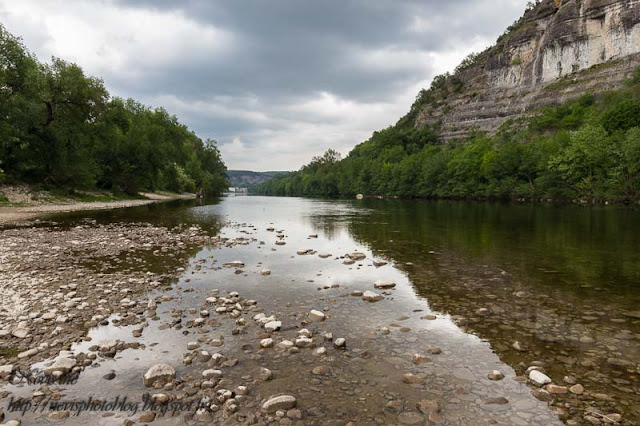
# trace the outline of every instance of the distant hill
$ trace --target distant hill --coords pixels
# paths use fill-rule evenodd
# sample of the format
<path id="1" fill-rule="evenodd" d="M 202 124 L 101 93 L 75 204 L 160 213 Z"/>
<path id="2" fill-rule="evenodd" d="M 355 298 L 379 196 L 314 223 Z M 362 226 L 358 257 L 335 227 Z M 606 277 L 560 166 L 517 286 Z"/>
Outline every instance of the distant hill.
<path id="1" fill-rule="evenodd" d="M 232 187 L 244 187 L 248 188 L 250 192 L 258 185 L 267 181 L 277 175 L 286 175 L 290 173 L 286 171 L 275 171 L 259 172 L 243 170 L 228 170 L 227 174 L 229 178 L 229 185 Z"/>

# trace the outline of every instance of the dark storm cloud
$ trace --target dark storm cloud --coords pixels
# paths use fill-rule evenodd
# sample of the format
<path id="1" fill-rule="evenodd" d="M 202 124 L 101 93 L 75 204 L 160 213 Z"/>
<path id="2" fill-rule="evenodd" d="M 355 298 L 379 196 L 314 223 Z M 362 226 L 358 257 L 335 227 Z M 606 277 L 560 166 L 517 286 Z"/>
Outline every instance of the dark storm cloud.
<path id="1" fill-rule="evenodd" d="M 260 169 L 293 169 L 330 147 L 346 151 L 376 129 L 393 123 L 407 110 L 415 94 L 434 74 L 452 68 L 467 52 L 487 45 L 524 10 L 525 0 L 462 0 L 434 1 L 390 0 L 332 0 L 328 1 L 272 0 L 211 1 L 197 0 L 103 0 L 88 6 L 80 0 L 56 1 L 48 9 L 35 0 L 23 0 L 21 8 L 10 7 L 7 0 L 0 0 L 0 16 L 12 31 L 25 36 L 25 40 L 42 59 L 54 54 L 73 59 L 92 73 L 102 76 L 113 93 L 166 107 L 202 136 L 218 139 L 229 166 Z"/>

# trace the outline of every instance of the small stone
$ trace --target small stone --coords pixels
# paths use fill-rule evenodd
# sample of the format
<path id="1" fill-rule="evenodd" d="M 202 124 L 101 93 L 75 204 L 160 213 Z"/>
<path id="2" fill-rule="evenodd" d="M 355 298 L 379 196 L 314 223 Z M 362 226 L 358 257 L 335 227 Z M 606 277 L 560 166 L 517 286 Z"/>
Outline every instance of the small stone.
<path id="1" fill-rule="evenodd" d="M 272 379 L 273 377 L 273 373 L 269 369 L 262 367 L 261 367 L 258 374 L 259 379 L 263 381 L 267 381 Z"/>
<path id="2" fill-rule="evenodd" d="M 317 310 L 311 310 L 309 314 L 309 319 L 313 322 L 319 322 L 324 321 L 326 317 L 324 313 Z"/>
<path id="3" fill-rule="evenodd" d="M 505 377 L 503 373 L 497 370 L 492 370 L 488 375 L 488 379 L 496 381 L 501 380 Z"/>
<path id="4" fill-rule="evenodd" d="M 374 288 L 379 289 L 392 289 L 396 287 L 396 283 L 395 283 L 391 281 L 376 281 L 374 284 Z"/>
<path id="5" fill-rule="evenodd" d="M 552 400 L 553 400 L 553 396 L 547 391 L 544 389 L 536 389 L 532 391 L 533 396 L 537 399 L 544 402 L 548 402 Z"/>
<path id="6" fill-rule="evenodd" d="M 400 424 L 407 425 L 420 425 L 424 424 L 424 419 L 422 415 L 416 412 L 404 412 L 399 414 L 397 419 Z"/>
<path id="7" fill-rule="evenodd" d="M 417 365 L 423 363 L 432 361 L 431 360 L 431 359 L 423 355 L 419 354 L 414 354 L 412 358 L 413 363 Z"/>
<path id="8" fill-rule="evenodd" d="M 111 371 L 103 376 L 103 379 L 108 380 L 113 380 L 116 376 L 116 375 L 115 371 L 111 370 Z"/>
<path id="9" fill-rule="evenodd" d="M 337 348 L 345 348 L 346 346 L 346 339 L 342 338 L 336 338 L 334 342 L 334 346 Z"/>
<path id="10" fill-rule="evenodd" d="M 418 409 L 423 413 L 427 414 L 428 413 L 439 413 L 441 410 L 441 405 L 439 401 L 435 400 L 422 400 L 418 405 Z"/>
<path id="11" fill-rule="evenodd" d="M 154 421 L 156 416 L 156 412 L 150 411 L 142 414 L 138 417 L 138 421 L 142 423 L 150 423 Z"/>
<path id="12" fill-rule="evenodd" d="M 294 343 L 288 340 L 284 340 L 277 344 L 277 347 L 280 349 L 287 350 L 294 346 Z"/>
<path id="13" fill-rule="evenodd" d="M 312 371 L 312 374 L 317 375 L 325 375 L 329 372 L 329 368 L 326 366 L 316 366 L 318 367 L 314 367 Z"/>
<path id="14" fill-rule="evenodd" d="M 271 271 L 268 269 L 264 269 L 260 271 L 261 275 L 266 276 L 271 275 Z"/>
<path id="15" fill-rule="evenodd" d="M 144 385 L 147 387 L 151 387 L 158 383 L 165 384 L 172 381 L 176 378 L 176 373 L 175 369 L 171 366 L 167 364 L 156 364 L 147 371 L 144 375 Z"/>
<path id="16" fill-rule="evenodd" d="M 265 331 L 269 332 L 273 332 L 278 330 L 280 329 L 282 325 L 281 321 L 270 321 L 264 325 Z"/>
<path id="17" fill-rule="evenodd" d="M 512 348 L 517 351 L 521 352 L 525 352 L 526 350 L 524 346 L 518 341 L 517 341 L 512 344 Z"/>
<path id="18" fill-rule="evenodd" d="M 576 384 L 572 386 L 569 389 L 570 392 L 577 395 L 580 395 L 584 393 L 584 387 L 580 384 Z"/>
<path id="19" fill-rule="evenodd" d="M 489 405 L 505 405 L 509 403 L 509 402 L 506 398 L 502 397 L 492 397 L 494 398 L 489 398 L 484 400 L 484 404 Z"/>
<path id="20" fill-rule="evenodd" d="M 287 410 L 295 408 L 297 403 L 296 398 L 290 395 L 281 395 L 279 396 L 271 397 L 262 405 L 262 409 L 269 413 L 274 413 L 279 410 Z"/>
<path id="21" fill-rule="evenodd" d="M 362 299 L 368 302 L 373 303 L 383 300 L 384 298 L 383 296 L 374 292 L 370 291 L 365 291 L 363 294 Z"/>
<path id="22" fill-rule="evenodd" d="M 421 383 L 423 382 L 423 378 L 417 375 L 410 373 L 408 373 L 403 375 L 402 380 L 404 383 L 411 384 Z"/>
<path id="23" fill-rule="evenodd" d="M 269 348 L 273 347 L 274 343 L 273 339 L 269 338 L 265 339 L 262 339 L 260 342 L 260 346 L 263 348 Z"/>
<path id="24" fill-rule="evenodd" d="M 563 386 L 559 386 L 554 384 L 548 384 L 546 388 L 547 391 L 552 394 L 566 394 L 568 390 L 567 387 Z"/>
<path id="25" fill-rule="evenodd" d="M 50 419 L 55 420 L 61 420 L 66 419 L 70 416 L 70 412 L 68 411 L 54 411 L 50 413 L 46 416 Z"/>
<path id="26" fill-rule="evenodd" d="M 29 333 L 30 332 L 29 329 L 28 329 L 24 327 L 18 327 L 14 329 L 11 334 L 15 337 L 21 339 L 25 338 Z"/>
<path id="27" fill-rule="evenodd" d="M 202 374 L 203 378 L 208 380 L 211 379 L 219 379 L 221 378 L 223 374 L 221 370 L 212 369 L 208 369 L 202 372 Z"/>
<path id="28" fill-rule="evenodd" d="M 12 364 L 6 364 L 8 365 L 4 365 L 0 366 L 0 379 L 5 380 L 3 379 L 7 379 L 10 376 L 13 371 L 14 367 Z"/>
<path id="29" fill-rule="evenodd" d="M 550 378 L 543 373 L 538 370 L 532 370 L 529 374 L 529 379 L 537 385 L 540 386 L 551 383 L 552 381 Z"/>
<path id="30" fill-rule="evenodd" d="M 488 316 L 492 313 L 491 312 L 488 308 L 480 308 L 474 313 L 478 316 L 482 316 L 483 317 Z"/>

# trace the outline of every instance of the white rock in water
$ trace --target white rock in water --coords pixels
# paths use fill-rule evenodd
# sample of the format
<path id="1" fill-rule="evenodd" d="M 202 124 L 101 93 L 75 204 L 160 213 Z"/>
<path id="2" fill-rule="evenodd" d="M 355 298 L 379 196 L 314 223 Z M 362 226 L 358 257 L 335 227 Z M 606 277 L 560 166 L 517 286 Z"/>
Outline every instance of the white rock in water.
<path id="1" fill-rule="evenodd" d="M 337 348 L 341 348 L 346 347 L 346 340 L 343 338 L 336 338 L 334 342 L 334 346 Z"/>
<path id="2" fill-rule="evenodd" d="M 314 322 L 320 322 L 325 320 L 325 315 L 324 313 L 317 310 L 311 310 L 309 314 L 309 319 Z"/>
<path id="3" fill-rule="evenodd" d="M 261 271 L 261 275 L 266 276 L 270 275 L 271 273 L 272 272 L 268 269 L 264 269 Z"/>
<path id="4" fill-rule="evenodd" d="M 54 362 L 51 366 L 45 368 L 44 371 L 45 375 L 53 375 L 55 372 L 66 373 L 70 371 L 76 366 L 76 360 L 71 358 L 58 356 Z"/>
<path id="5" fill-rule="evenodd" d="M 551 383 L 552 381 L 548 376 L 541 372 L 537 370 L 532 370 L 529 374 L 529 379 L 539 386 L 543 386 L 543 385 Z"/>
<path id="6" fill-rule="evenodd" d="M 351 259 L 351 260 L 358 261 L 363 260 L 366 258 L 366 254 L 365 254 L 361 252 L 353 252 L 348 254 L 345 256 Z"/>
<path id="7" fill-rule="evenodd" d="M 189 342 L 187 345 L 187 349 L 190 350 L 194 350 L 199 348 L 200 346 L 201 345 L 197 342 Z"/>
<path id="8" fill-rule="evenodd" d="M 99 351 L 108 351 L 116 347 L 118 342 L 116 340 L 112 339 L 105 339 L 107 340 L 102 340 L 97 343 L 97 344 Z"/>
<path id="9" fill-rule="evenodd" d="M 273 339 L 269 338 L 265 338 L 267 339 L 262 339 L 260 342 L 260 346 L 263 348 L 269 348 L 273 347 L 274 343 Z"/>
<path id="10" fill-rule="evenodd" d="M 29 333 L 29 329 L 24 327 L 17 327 L 11 333 L 14 337 L 22 339 L 26 337 Z"/>
<path id="11" fill-rule="evenodd" d="M 13 372 L 14 366 L 10 364 L 6 365 L 4 365 L 0 366 L 0 379 L 5 379 L 10 376 L 12 372 Z"/>
<path id="12" fill-rule="evenodd" d="M 371 291 L 365 291 L 362 297 L 362 299 L 368 302 L 377 302 L 384 299 L 385 298 L 381 295 Z"/>
<path id="13" fill-rule="evenodd" d="M 374 287 L 377 289 L 391 289 L 396 287 L 396 283 L 395 283 L 391 281 L 383 281 L 379 280 L 381 281 L 377 281 L 374 283 Z"/>
<path id="14" fill-rule="evenodd" d="M 154 386 L 156 383 L 161 382 L 165 384 L 175 379 L 176 377 L 176 373 L 175 369 L 171 366 L 167 364 L 157 364 L 152 367 L 144 374 L 143 380 L 145 386 L 150 387 Z"/>
<path id="15" fill-rule="evenodd" d="M 281 321 L 271 321 L 267 323 L 266 323 L 264 327 L 267 332 L 271 332 L 276 331 L 280 329 L 282 325 Z"/>
<path id="16" fill-rule="evenodd" d="M 357 194 L 356 197 L 356 199 L 361 200 L 364 198 L 363 194 Z"/>
<path id="17" fill-rule="evenodd" d="M 288 395 L 279 395 L 281 396 L 271 397 L 263 404 L 262 408 L 269 413 L 274 413 L 279 410 L 288 410 L 296 407 L 297 402 L 295 397 Z"/>

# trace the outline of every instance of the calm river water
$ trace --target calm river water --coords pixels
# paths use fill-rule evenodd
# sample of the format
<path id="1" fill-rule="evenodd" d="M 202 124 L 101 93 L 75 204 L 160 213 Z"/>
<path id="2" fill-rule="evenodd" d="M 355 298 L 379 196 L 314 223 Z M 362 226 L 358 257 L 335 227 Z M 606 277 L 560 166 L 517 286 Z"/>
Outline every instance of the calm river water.
<path id="1" fill-rule="evenodd" d="M 166 225 L 196 223 L 230 238 L 247 237 L 248 244 L 222 248 L 205 248 L 194 254 L 182 279 L 170 290 L 175 300 L 162 304 L 161 321 L 152 324 L 140 340 L 148 347 L 143 351 L 125 351 L 114 361 L 84 372 L 67 395 L 142 394 L 141 376 L 152 363 L 165 362 L 175 365 L 179 374 L 190 374 L 202 367 L 178 365 L 192 336 L 159 326 L 176 310 L 202 309 L 210 290 L 236 291 L 282 321 L 282 330 L 273 336 L 276 344 L 283 339 L 295 340 L 299 329 L 306 326 L 314 335 L 316 344 L 328 347 L 326 355 L 316 356 L 308 348 L 296 353 L 259 347 L 259 332 L 231 335 L 232 323 L 214 331 L 224 339 L 224 346 L 215 349 L 241 361 L 224 377 L 251 388 L 246 408 L 280 392 L 295 396 L 304 417 L 298 424 L 429 424 L 429 419 L 416 408 L 424 400 L 438 401 L 442 409 L 431 418 L 445 424 L 582 424 L 585 418 L 606 421 L 620 413 L 622 424 L 640 424 L 640 210 L 615 206 L 597 207 L 388 200 L 337 201 L 249 196 L 225 198 L 218 202 L 202 205 L 189 201 L 107 212 L 77 213 L 56 218 L 63 226 L 90 218 L 99 221 L 144 221 Z M 527 380 L 527 368 L 538 366 L 559 386 L 555 395 L 544 394 Z M 89 331 L 94 340 L 108 338 L 131 340 L 131 331 L 124 327 L 106 326 Z M 337 351 L 321 337 L 326 332 L 347 339 L 347 351 Z M 326 321 L 305 325 L 306 313 L 313 309 L 325 311 Z M 373 304 L 352 295 L 369 290 L 382 294 L 385 299 Z M 95 383 L 110 369 L 118 371 L 116 379 L 97 390 Z M 238 259 L 246 264 L 241 274 L 218 266 Z M 255 381 L 260 366 L 273 370 L 273 380 Z M 357 251 L 368 257 L 353 264 L 345 264 L 345 254 Z M 396 282 L 394 290 L 373 289 L 377 280 Z M 122 418 L 95 418 L 96 424 L 122 424 Z M 497 369 L 506 377 L 495 382 L 486 376 Z M 412 363 L 413 354 L 423 354 L 426 362 Z M 582 385 L 584 392 L 566 391 L 576 383 Z M 178 419 L 164 418 L 155 421 L 180 424 Z M 298 251 L 310 249 L 316 253 L 299 256 Z M 266 277 L 259 272 L 267 267 L 272 273 Z M 200 268 L 214 260 L 216 267 Z M 387 261 L 385 266 L 373 265 L 374 261 Z"/>

